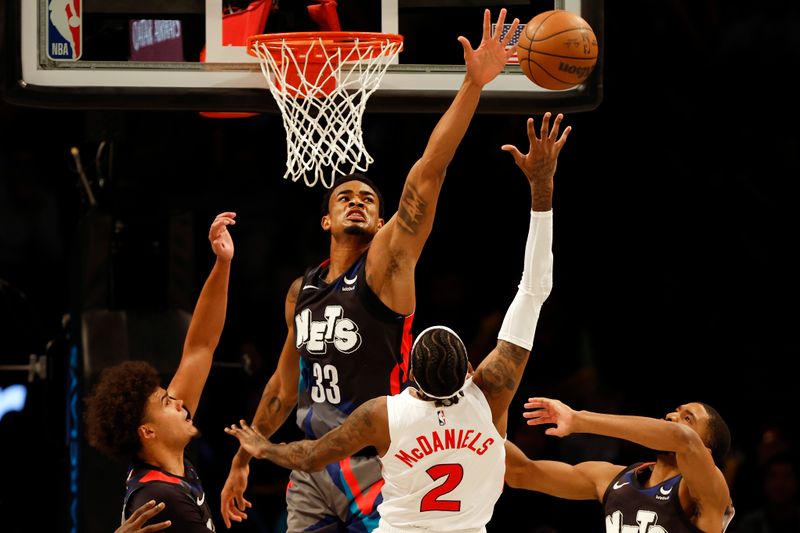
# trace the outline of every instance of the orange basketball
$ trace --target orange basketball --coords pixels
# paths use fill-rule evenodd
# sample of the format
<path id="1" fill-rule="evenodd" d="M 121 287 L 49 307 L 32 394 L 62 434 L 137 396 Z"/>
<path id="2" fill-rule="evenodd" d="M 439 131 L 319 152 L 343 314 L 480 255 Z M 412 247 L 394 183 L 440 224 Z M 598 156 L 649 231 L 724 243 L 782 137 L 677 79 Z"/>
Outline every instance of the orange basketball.
<path id="1" fill-rule="evenodd" d="M 582 83 L 592 72 L 596 64 L 598 56 L 598 46 L 596 37 L 590 25 L 580 16 L 564 10 L 551 10 L 539 14 L 529 21 L 520 35 L 517 45 L 519 63 L 525 75 L 537 85 L 543 88 L 557 90 L 568 89 Z"/>

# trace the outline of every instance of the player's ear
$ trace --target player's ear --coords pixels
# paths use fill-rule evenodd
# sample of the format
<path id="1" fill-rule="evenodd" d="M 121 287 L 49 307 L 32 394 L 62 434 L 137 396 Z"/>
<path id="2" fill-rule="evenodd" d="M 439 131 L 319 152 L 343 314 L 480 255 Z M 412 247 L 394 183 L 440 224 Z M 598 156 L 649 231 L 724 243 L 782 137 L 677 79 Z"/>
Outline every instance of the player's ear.
<path id="1" fill-rule="evenodd" d="M 155 431 L 151 424 L 147 423 L 139 426 L 137 432 L 141 440 L 144 441 L 154 439 L 156 435 Z"/>
<path id="2" fill-rule="evenodd" d="M 377 228 L 378 230 L 382 228 L 383 227 L 385 223 L 384 219 L 380 218 L 379 218 L 377 222 Z"/>
<path id="3" fill-rule="evenodd" d="M 331 215 L 327 214 L 321 217 L 321 225 L 323 230 L 327 232 L 330 231 L 331 225 L 331 221 L 330 216 Z"/>

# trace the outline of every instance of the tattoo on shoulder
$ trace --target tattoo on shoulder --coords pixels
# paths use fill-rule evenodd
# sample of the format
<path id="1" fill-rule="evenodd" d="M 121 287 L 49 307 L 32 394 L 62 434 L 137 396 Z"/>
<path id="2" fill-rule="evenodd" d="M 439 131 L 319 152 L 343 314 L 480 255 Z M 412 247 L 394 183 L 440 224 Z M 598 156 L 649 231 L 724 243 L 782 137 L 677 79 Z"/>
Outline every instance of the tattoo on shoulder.
<path id="1" fill-rule="evenodd" d="M 502 357 L 511 361 L 515 364 L 518 365 L 526 360 L 530 352 L 530 351 L 522 347 L 506 341 L 499 340 L 497 346 L 497 351 Z"/>
<path id="2" fill-rule="evenodd" d="M 478 370 L 485 394 L 490 395 L 500 394 L 504 392 L 515 392 L 518 385 L 519 369 L 520 365 L 524 365 L 530 352 L 523 348 L 502 340 L 497 343 L 494 356 L 483 365 Z"/>
<path id="3" fill-rule="evenodd" d="M 371 428 L 373 427 L 373 423 L 372 419 L 377 401 L 377 399 L 373 398 L 364 403 L 361 408 L 357 410 L 351 415 L 353 418 L 354 428 L 358 429 Z"/>
<path id="4" fill-rule="evenodd" d="M 412 235 L 416 234 L 420 223 L 426 212 L 428 204 L 419 193 L 413 184 L 407 184 L 400 200 L 398 212 L 398 221 L 401 228 Z"/>

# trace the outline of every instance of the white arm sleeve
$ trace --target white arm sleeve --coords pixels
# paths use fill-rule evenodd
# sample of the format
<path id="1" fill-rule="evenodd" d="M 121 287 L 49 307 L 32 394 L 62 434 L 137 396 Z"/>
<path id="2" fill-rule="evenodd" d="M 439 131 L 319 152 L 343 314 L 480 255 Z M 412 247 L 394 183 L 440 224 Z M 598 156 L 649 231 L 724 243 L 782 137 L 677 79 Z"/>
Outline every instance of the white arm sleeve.
<path id="1" fill-rule="evenodd" d="M 553 211 L 544 212 L 531 211 L 531 218 L 525 252 L 524 269 L 517 293 L 504 318 L 497 338 L 531 350 L 541 306 L 549 295 L 552 288 L 553 257 L 552 252 L 552 225 Z"/>

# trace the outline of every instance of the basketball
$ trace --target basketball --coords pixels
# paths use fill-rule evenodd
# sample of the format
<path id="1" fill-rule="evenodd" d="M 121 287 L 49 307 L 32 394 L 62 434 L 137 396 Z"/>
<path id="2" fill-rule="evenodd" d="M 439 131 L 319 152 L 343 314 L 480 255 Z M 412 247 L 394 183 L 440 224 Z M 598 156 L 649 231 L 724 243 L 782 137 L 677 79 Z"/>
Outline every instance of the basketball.
<path id="1" fill-rule="evenodd" d="M 598 56 L 598 46 L 596 37 L 592 28 L 584 19 L 573 13 L 562 10 L 551 10 L 539 14 L 528 22 L 521 33 L 517 45 L 517 52 L 520 66 L 527 77 L 535 84 L 545 89 L 558 90 L 568 89 L 580 84 L 589 77 L 596 64 Z"/>

